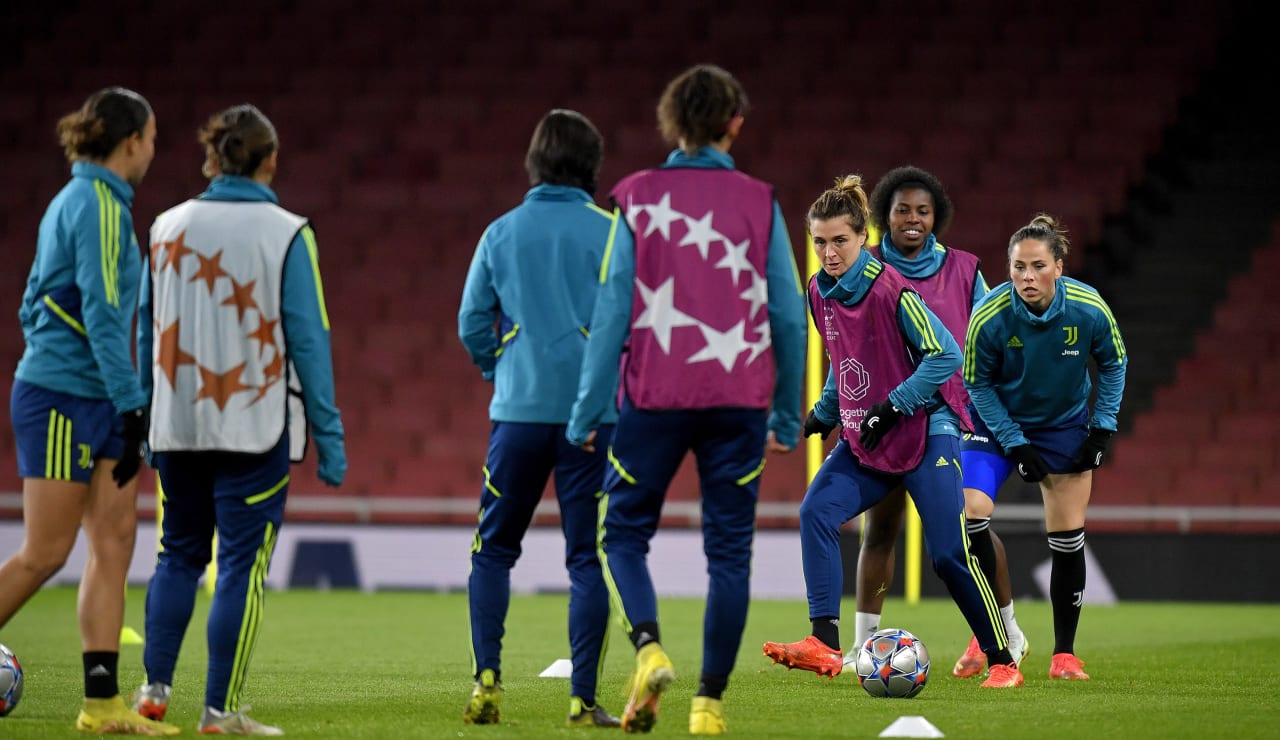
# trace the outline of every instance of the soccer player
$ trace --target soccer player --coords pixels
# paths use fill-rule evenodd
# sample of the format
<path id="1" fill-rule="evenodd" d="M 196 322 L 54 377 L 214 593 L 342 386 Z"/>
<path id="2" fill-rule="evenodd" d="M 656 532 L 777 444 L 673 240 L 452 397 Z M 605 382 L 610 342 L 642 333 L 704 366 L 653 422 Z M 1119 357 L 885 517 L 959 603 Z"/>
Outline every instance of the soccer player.
<path id="1" fill-rule="evenodd" d="M 35 253 L 19 313 L 26 345 L 12 387 L 11 410 L 23 496 L 24 542 L 0 567 L 0 626 L 4 625 L 45 581 L 62 568 L 82 526 L 90 548 L 77 599 L 83 654 L 85 698 L 75 726 L 83 732 L 154 735 L 176 735 L 178 727 L 145 719 L 127 707 L 118 691 L 118 653 L 124 610 L 124 591 L 136 535 L 137 476 L 146 429 L 146 400 L 131 353 L 142 265 L 131 214 L 132 199 L 153 160 L 157 123 L 149 102 L 132 90 L 116 87 L 96 91 L 78 110 L 59 119 L 57 133 L 71 167 L 71 179 L 50 204 L 40 224 Z"/>
<path id="2" fill-rule="evenodd" d="M 689 715 L 689 731 L 696 735 L 720 735 L 726 731 L 722 698 L 735 662 L 748 611 L 751 556 L 759 482 L 766 452 L 789 452 L 798 439 L 805 336 L 802 290 L 780 208 L 770 185 L 735 170 L 729 151 L 743 128 L 749 100 L 735 76 L 715 65 L 697 65 L 683 71 L 666 86 L 658 105 L 659 127 L 665 140 L 676 147 L 662 167 L 629 174 L 610 193 L 621 220 L 603 272 L 604 285 L 594 313 L 579 391 L 567 432 L 568 441 L 592 450 L 605 446 L 599 428 L 615 404 L 614 377 L 627 342 L 620 378 L 622 405 L 609 453 L 600 548 L 611 593 L 638 654 L 622 726 L 629 732 L 648 732 L 655 723 L 660 697 L 676 676 L 661 643 L 656 597 L 646 558 L 668 487 L 687 451 L 693 451 L 700 481 L 703 536 L 710 582 L 704 618 L 702 671 Z"/>
<path id="3" fill-rule="evenodd" d="M 999 486 L 1015 467 L 1023 480 L 1040 484 L 1052 564 L 1050 584 L 1055 640 L 1049 675 L 1052 679 L 1087 680 L 1083 662 L 1073 652 L 1085 585 L 1085 515 L 1091 491 L 1092 471 L 1101 465 L 1116 425 L 1125 382 L 1127 355 L 1121 333 L 1108 306 L 1094 288 L 1063 275 L 1063 263 L 1070 247 L 1067 232 L 1051 215 L 1041 213 L 1011 236 L 1008 247 L 1010 280 L 994 288 L 975 307 L 966 336 L 963 375 L 975 411 L 975 432 L 966 445 L 965 485 L 994 499 Z M 1091 358 L 1098 371 L 1097 395 L 1091 411 L 1089 403 L 1093 390 L 1088 367 Z"/>
<path id="4" fill-rule="evenodd" d="M 868 200 L 871 221 L 882 235 L 879 245 L 869 248 L 873 257 L 897 269 L 935 315 L 939 318 L 958 343 L 963 343 L 972 307 L 988 290 L 976 255 L 944 245 L 939 240 L 953 219 L 953 204 L 941 181 L 934 174 L 911 165 L 892 169 L 878 181 Z M 901 487 L 867 511 L 858 560 L 854 646 L 845 655 L 846 666 L 856 658 L 856 647 L 878 630 L 885 594 L 893 580 L 895 542 L 903 527 L 906 495 Z M 1015 663 L 1025 654 L 1026 640 L 1014 617 L 1011 588 L 1003 545 L 990 527 L 992 500 L 977 489 L 965 488 L 966 526 L 972 550 L 995 592 Z M 952 672 L 962 677 L 979 674 L 986 669 L 986 657 L 975 637 Z M 946 384 L 956 386 L 965 405 L 969 400 L 958 371 Z M 966 468 L 963 442 L 960 467 Z"/>
<path id="5" fill-rule="evenodd" d="M 492 423 L 469 579 L 472 667 L 476 682 L 463 716 L 466 723 L 498 723 L 501 695 L 501 646 L 510 599 L 510 572 L 521 552 L 521 542 L 553 471 L 570 582 L 569 629 L 572 668 L 569 727 L 617 727 L 621 722 L 597 703 L 596 690 L 608 634 L 609 600 L 596 550 L 598 504 L 606 462 L 603 448 L 590 453 L 568 443 L 564 434 L 576 393 L 583 352 L 588 338 L 601 265 L 617 225 L 614 214 L 596 206 L 593 199 L 603 155 L 603 139 L 588 118 L 573 110 L 551 109 L 534 130 L 525 161 L 531 186 L 522 203 L 490 224 L 481 237 L 468 273 L 458 316 L 458 336 L 485 379 L 495 383 L 489 413 Z M 616 414 L 609 412 L 600 431 L 602 441 L 610 438 Z"/>
<path id="6" fill-rule="evenodd" d="M 135 709 L 158 720 L 166 714 L 181 644 L 192 616 L 198 581 L 211 559 L 213 538 L 217 534 L 217 579 L 207 625 L 208 660 L 203 711 L 197 727 L 204 734 L 283 735 L 281 730 L 246 716 L 242 693 L 264 613 L 264 584 L 282 522 L 290 480 L 290 461 L 301 459 L 309 428 L 319 454 L 318 476 L 326 485 L 340 486 L 347 468 L 342 420 L 335 404 L 328 320 L 319 273 L 315 235 L 306 218 L 281 208 L 270 184 L 278 168 L 279 142 L 275 128 L 258 108 L 244 103 L 213 114 L 197 134 L 206 154 L 202 171 L 211 181 L 205 192 L 162 213 L 151 227 L 151 279 L 143 284 L 139 355 L 149 361 L 143 387 L 151 398 L 150 448 L 164 494 L 161 549 L 147 592 L 143 659 L 147 678 L 136 697 Z"/>
<path id="7" fill-rule="evenodd" d="M 868 203 L 859 175 L 847 175 L 819 197 L 807 212 L 807 226 L 822 267 L 809 281 L 811 311 L 832 365 L 821 397 L 805 420 L 805 431 L 830 432 L 839 421 L 842 437 L 816 474 L 800 506 L 801 545 L 812 635 L 794 643 L 765 642 L 763 650 L 774 662 L 832 677 L 844 669 L 838 629 L 843 576 L 838 531 L 842 524 L 904 485 L 918 508 L 934 570 L 941 577 L 993 665 L 983 688 L 1019 687 L 1024 680 L 1007 647 L 1002 621 L 988 582 L 970 558 L 965 537 L 959 456 L 960 429 L 971 428 L 959 385 L 950 381 L 962 362 L 958 343 L 898 271 L 874 258 L 867 248 Z"/>

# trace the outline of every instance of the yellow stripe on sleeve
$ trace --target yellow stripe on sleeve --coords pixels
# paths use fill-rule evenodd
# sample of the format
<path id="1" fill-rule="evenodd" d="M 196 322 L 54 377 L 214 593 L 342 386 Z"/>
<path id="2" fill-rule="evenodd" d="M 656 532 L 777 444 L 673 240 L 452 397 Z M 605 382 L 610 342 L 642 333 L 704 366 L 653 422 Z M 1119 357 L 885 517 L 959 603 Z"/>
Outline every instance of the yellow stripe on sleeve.
<path id="1" fill-rule="evenodd" d="M 65 322 L 81 335 L 87 336 L 87 331 L 80 322 L 76 320 L 56 303 L 48 294 L 42 299 L 45 305 Z"/>
<path id="2" fill-rule="evenodd" d="M 608 270 L 619 222 L 621 218 L 620 210 L 615 208 L 610 217 L 612 222 L 607 239 L 604 253 L 602 259 L 598 280 L 599 284 L 603 285 L 606 281 Z"/>
<path id="3" fill-rule="evenodd" d="M 974 374 L 976 370 L 976 340 L 984 324 L 1011 304 L 1011 297 L 1009 293 L 1003 293 L 980 307 L 971 317 L 965 340 L 963 368 L 963 379 L 970 382 L 975 380 Z"/>
<path id="4" fill-rule="evenodd" d="M 315 236 L 312 228 L 308 225 L 302 228 L 301 234 L 307 247 L 315 281 L 318 308 L 320 312 L 322 324 L 327 332 L 330 328 L 330 323 L 328 318 L 321 276 L 318 263 L 318 255 Z"/>
<path id="5" fill-rule="evenodd" d="M 1078 288 L 1068 283 L 1066 295 L 1067 299 L 1093 306 L 1101 311 L 1108 322 L 1109 329 L 1118 359 L 1124 359 L 1127 353 L 1115 319 L 1109 308 L 1099 294 Z"/>
<path id="6" fill-rule="evenodd" d="M 904 292 L 900 300 L 900 304 L 906 311 L 908 316 L 922 337 L 922 351 L 929 353 L 941 352 L 941 345 L 931 323 L 928 319 L 924 306 L 918 295 L 908 292 Z"/>

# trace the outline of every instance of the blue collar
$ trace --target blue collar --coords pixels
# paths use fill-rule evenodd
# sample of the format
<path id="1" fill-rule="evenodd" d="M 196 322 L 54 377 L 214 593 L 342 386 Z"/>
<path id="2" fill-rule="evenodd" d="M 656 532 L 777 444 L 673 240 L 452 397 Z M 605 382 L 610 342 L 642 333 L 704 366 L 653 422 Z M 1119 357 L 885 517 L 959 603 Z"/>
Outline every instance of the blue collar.
<path id="1" fill-rule="evenodd" d="M 571 201 L 594 202 L 592 196 L 580 187 L 548 184 L 540 184 L 527 191 L 523 200 L 527 202 L 532 200 L 555 201 Z"/>
<path id="2" fill-rule="evenodd" d="M 681 149 L 676 149 L 670 153 L 663 167 L 683 167 L 717 169 L 735 169 L 735 163 L 732 157 L 727 153 L 710 146 L 703 146 L 692 155 L 688 155 Z"/>
<path id="3" fill-rule="evenodd" d="M 880 252 L 885 262 L 897 269 L 906 277 L 912 279 L 922 279 L 935 274 L 942 266 L 946 251 L 937 241 L 935 235 L 930 233 L 921 249 L 914 258 L 907 258 L 894 246 L 887 232 L 881 239 Z"/>
<path id="4" fill-rule="evenodd" d="M 825 299 L 834 300 L 845 305 L 853 305 L 860 301 L 870 289 L 874 279 L 865 275 L 868 265 L 875 261 L 869 250 L 863 249 L 859 257 L 851 267 L 837 280 L 820 269 L 817 275 L 819 294 Z"/>
<path id="5" fill-rule="evenodd" d="M 216 177 L 211 181 L 207 189 L 200 195 L 200 199 L 227 201 L 267 201 L 278 205 L 279 201 L 277 196 L 270 187 L 254 180 L 244 177 L 224 174 Z"/>
<path id="6" fill-rule="evenodd" d="M 77 161 L 72 164 L 71 172 L 73 177 L 77 177 L 100 180 L 106 183 L 111 189 L 119 200 L 127 207 L 131 207 L 135 189 L 121 177 L 111 170 L 100 165 L 85 161 Z"/>
<path id="7" fill-rule="evenodd" d="M 1031 324 L 1045 324 L 1057 319 L 1065 310 L 1066 298 L 1066 289 L 1065 278 L 1060 277 L 1054 283 L 1054 296 L 1045 311 L 1041 315 L 1033 312 L 1018 291 L 1015 283 L 1010 282 L 1010 288 L 1013 293 L 1013 299 L 1012 303 L 1015 313 Z"/>

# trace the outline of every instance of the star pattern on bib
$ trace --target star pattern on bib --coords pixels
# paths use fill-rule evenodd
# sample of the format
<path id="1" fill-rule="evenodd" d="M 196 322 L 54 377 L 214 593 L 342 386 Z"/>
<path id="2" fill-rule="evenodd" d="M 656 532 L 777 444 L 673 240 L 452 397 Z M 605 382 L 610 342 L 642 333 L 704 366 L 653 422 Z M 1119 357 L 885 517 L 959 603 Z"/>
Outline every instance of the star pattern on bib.
<path id="1" fill-rule="evenodd" d="M 675 277 L 670 277 L 655 289 L 650 289 L 637 279 L 636 283 L 646 307 L 632 327 L 636 329 L 647 328 L 652 330 L 659 345 L 664 353 L 669 354 L 672 329 L 684 326 L 699 326 L 700 322 L 678 310 L 674 306 L 674 293 Z"/>
<path id="2" fill-rule="evenodd" d="M 202 365 L 196 365 L 201 377 L 201 386 L 196 396 L 196 401 L 207 398 L 212 399 L 220 411 L 225 410 L 225 406 L 232 395 L 238 392 L 248 390 L 257 390 L 257 387 L 242 383 L 240 377 L 247 363 L 243 362 L 220 374 Z"/>
<path id="3" fill-rule="evenodd" d="M 216 301 L 220 285 L 225 283 L 230 290 L 217 305 L 235 310 L 237 322 L 243 325 L 250 315 L 258 317 L 252 329 L 245 336 L 258 342 L 258 357 L 272 351 L 271 359 L 262 367 L 263 383 L 245 383 L 242 377 L 247 363 L 243 362 L 222 372 L 200 364 L 197 358 L 179 347 L 180 321 L 176 320 L 167 327 L 156 327 L 157 365 L 172 387 L 176 387 L 177 374 L 180 366 L 194 365 L 199 377 L 199 388 L 194 401 L 211 400 L 221 412 L 236 393 L 252 392 L 256 395 L 246 405 L 251 405 L 262 398 L 275 384 L 284 380 L 284 357 L 275 342 L 275 333 L 281 319 L 266 319 L 253 296 L 256 280 L 241 283 L 221 266 L 222 248 L 209 255 L 186 242 L 186 230 L 170 241 L 158 241 L 150 246 L 153 273 L 157 275 L 168 269 L 183 277 L 183 258 L 191 254 L 197 258 L 196 269 L 184 280 L 189 283 L 204 281 L 210 300 Z"/>
<path id="4" fill-rule="evenodd" d="M 667 191 L 654 203 L 629 203 L 624 214 L 633 232 L 647 237 L 657 231 L 666 241 L 678 237 L 673 244 L 678 251 L 693 245 L 703 263 L 713 259 L 712 270 L 727 270 L 735 289 L 747 285 L 737 296 L 750 305 L 748 316 L 753 323 L 760 308 L 768 303 L 768 283 L 746 257 L 752 240 L 736 242 L 714 228 L 715 214 L 713 209 L 697 217 L 684 213 L 671 205 L 671 194 Z M 748 326 L 748 322 L 742 321 L 722 332 L 676 305 L 676 276 L 670 276 L 653 288 L 637 279 L 636 284 L 643 308 L 631 329 L 650 329 L 664 354 L 670 354 L 672 332 L 682 327 L 697 327 L 705 345 L 685 359 L 687 364 L 715 361 L 730 373 L 742 354 L 747 353 L 748 365 L 771 347 L 771 335 L 767 319 L 761 323 Z M 673 228 L 683 225 L 683 235 Z M 748 338 L 748 333 L 755 335 L 755 339 Z"/>
<path id="5" fill-rule="evenodd" d="M 175 321 L 156 335 L 158 357 L 156 361 L 161 370 L 169 381 L 171 387 L 176 386 L 176 376 L 178 367 L 182 365 L 195 364 L 195 358 L 179 347 L 179 321 Z"/>

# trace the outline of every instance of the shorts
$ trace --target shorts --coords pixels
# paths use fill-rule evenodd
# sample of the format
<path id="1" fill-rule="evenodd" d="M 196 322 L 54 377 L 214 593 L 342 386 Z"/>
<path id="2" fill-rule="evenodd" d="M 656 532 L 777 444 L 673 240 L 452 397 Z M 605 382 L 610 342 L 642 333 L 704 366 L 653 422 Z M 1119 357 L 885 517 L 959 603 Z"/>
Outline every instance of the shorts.
<path id="1" fill-rule="evenodd" d="M 1007 455 L 971 404 L 969 410 L 974 423 L 974 431 L 964 435 L 961 446 L 964 487 L 981 490 L 994 500 L 1000 487 L 1016 466 Z M 1089 412 L 1085 410 L 1062 424 L 1052 427 L 1031 428 L 1023 427 L 1022 433 L 1043 458 L 1050 473 L 1057 474 L 1077 473 L 1089 468 L 1076 465 L 1073 458 L 1088 435 Z"/>
<path id="2" fill-rule="evenodd" d="M 124 450 L 123 425 L 110 400 L 83 398 L 51 390 L 20 380 L 15 380 L 12 389 L 10 407 L 17 451 L 18 473 L 21 478 L 64 480 L 87 483 L 91 478 L 95 461 L 102 458 L 119 459 Z"/>

